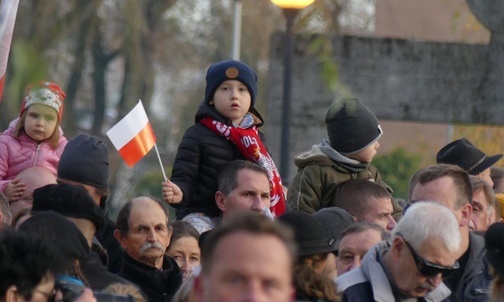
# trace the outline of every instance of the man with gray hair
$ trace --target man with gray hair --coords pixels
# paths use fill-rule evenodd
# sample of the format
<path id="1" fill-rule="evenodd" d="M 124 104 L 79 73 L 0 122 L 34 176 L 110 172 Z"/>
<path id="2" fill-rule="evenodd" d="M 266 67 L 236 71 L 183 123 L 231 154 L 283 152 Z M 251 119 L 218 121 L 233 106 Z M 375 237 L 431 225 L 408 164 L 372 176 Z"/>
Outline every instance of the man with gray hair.
<path id="1" fill-rule="evenodd" d="M 383 228 L 376 224 L 368 222 L 357 222 L 341 232 L 338 244 L 338 248 L 336 260 L 337 274 L 340 276 L 356 268 L 361 266 L 362 259 L 369 249 L 376 244 L 384 240 L 388 240 L 390 236 Z"/>
<path id="2" fill-rule="evenodd" d="M 451 292 L 443 282 L 443 278 L 458 269 L 457 257 L 461 239 L 457 221 L 452 213 L 446 208 L 438 204 L 430 202 L 418 202 L 409 208 L 405 215 L 391 233 L 391 243 L 384 241 L 376 245 L 369 250 L 364 258 L 360 267 L 349 272 L 338 278 L 339 289 L 343 294 L 343 301 L 401 301 L 409 299 L 417 299 L 424 298 L 428 301 L 442 301 L 450 296 Z"/>
<path id="3" fill-rule="evenodd" d="M 116 228 L 114 236 L 125 251 L 123 258 L 121 271 L 118 275 L 137 285 L 148 297 L 150 302 L 169 302 L 182 283 L 182 276 L 176 262 L 164 254 L 170 243 L 170 239 L 173 231 L 169 224 L 168 211 L 162 202 L 154 197 L 142 196 L 129 201 L 121 208 L 116 221 Z"/>
<path id="4" fill-rule="evenodd" d="M 472 209 L 471 219 L 469 226 L 471 230 L 476 231 L 485 232 L 490 225 L 496 220 L 495 218 L 496 212 L 495 208 L 496 200 L 495 194 L 491 186 L 485 181 L 479 177 L 475 176 L 470 176 L 470 180 L 473 194 L 472 202 L 471 203 L 473 210 Z"/>

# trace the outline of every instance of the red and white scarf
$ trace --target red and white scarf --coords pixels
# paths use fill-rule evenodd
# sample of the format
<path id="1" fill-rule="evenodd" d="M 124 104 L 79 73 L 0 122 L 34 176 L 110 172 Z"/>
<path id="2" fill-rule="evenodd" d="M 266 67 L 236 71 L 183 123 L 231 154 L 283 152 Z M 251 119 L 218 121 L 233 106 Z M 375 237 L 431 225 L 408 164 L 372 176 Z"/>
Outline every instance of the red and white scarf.
<path id="1" fill-rule="evenodd" d="M 266 169 L 268 173 L 270 184 L 270 195 L 271 199 L 270 210 L 275 217 L 282 215 L 286 210 L 281 179 L 277 169 L 273 160 L 268 153 L 259 136 L 256 126 L 253 126 L 246 129 L 229 126 L 205 116 L 200 122 L 214 132 L 222 136 L 236 145 L 244 157 L 248 160 L 258 164 Z"/>

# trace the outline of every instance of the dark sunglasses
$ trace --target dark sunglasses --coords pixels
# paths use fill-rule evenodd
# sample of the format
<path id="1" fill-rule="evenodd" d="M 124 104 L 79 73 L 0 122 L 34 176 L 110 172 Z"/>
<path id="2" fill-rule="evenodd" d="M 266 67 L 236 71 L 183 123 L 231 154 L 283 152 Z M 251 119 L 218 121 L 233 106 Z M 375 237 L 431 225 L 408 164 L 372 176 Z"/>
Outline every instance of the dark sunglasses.
<path id="1" fill-rule="evenodd" d="M 459 267 L 459 263 L 456 261 L 451 267 L 441 266 L 430 262 L 419 256 L 409 243 L 403 238 L 402 234 L 398 233 L 396 235 L 400 236 L 405 243 L 413 257 L 418 270 L 424 276 L 429 277 L 433 277 L 441 273 L 444 279 L 456 271 Z"/>

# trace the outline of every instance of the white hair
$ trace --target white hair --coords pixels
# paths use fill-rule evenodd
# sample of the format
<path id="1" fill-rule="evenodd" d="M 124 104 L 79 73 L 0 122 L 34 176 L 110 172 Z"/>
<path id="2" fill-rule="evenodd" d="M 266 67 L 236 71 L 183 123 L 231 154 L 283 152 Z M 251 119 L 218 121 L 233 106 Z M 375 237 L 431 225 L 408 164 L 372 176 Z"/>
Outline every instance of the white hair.
<path id="1" fill-rule="evenodd" d="M 404 215 L 397 225 L 391 232 L 392 240 L 396 239 L 397 233 L 400 233 L 404 239 L 408 241 L 415 250 L 418 250 L 425 241 L 437 238 L 441 239 L 449 252 L 456 252 L 460 247 L 461 241 L 461 237 L 458 223 L 453 213 L 447 208 L 435 202 L 416 202 L 409 207 Z"/>

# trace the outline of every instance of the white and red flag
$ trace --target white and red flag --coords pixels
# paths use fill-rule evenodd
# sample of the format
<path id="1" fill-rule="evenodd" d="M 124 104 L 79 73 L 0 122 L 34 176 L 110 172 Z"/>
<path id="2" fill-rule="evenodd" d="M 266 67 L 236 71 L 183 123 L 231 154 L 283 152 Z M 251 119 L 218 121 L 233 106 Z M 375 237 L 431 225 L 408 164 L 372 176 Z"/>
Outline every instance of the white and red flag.
<path id="1" fill-rule="evenodd" d="M 3 0 L 0 7 L 0 102 L 3 91 L 5 81 L 5 77 L 10 49 L 13 32 L 19 3 L 19 0 Z"/>
<path id="2" fill-rule="evenodd" d="M 123 118 L 107 132 L 107 135 L 127 165 L 130 167 L 134 165 L 148 153 L 156 143 L 156 138 L 153 130 L 141 101 Z"/>

